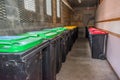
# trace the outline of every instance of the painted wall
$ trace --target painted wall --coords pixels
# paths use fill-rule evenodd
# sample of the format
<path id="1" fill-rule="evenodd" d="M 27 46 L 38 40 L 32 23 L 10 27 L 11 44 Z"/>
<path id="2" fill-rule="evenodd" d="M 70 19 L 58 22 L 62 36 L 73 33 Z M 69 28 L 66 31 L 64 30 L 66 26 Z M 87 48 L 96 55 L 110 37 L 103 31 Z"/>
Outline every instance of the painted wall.
<path id="1" fill-rule="evenodd" d="M 120 13 L 119 15 L 120 11 L 120 7 L 119 4 L 120 6 L 120 1 L 118 0 L 103 0 L 101 4 L 99 6 L 97 12 L 97 21 L 106 20 L 108 19 L 120 17 Z"/>
<path id="2" fill-rule="evenodd" d="M 114 70 L 115 70 L 119 77 L 120 77 L 120 38 L 117 37 L 112 35 L 109 35 L 108 43 L 107 50 L 107 58 L 108 60 L 111 64 Z"/>
<path id="3" fill-rule="evenodd" d="M 103 0 L 101 4 L 99 6 L 97 10 L 97 14 L 96 18 L 97 16 L 96 20 L 98 21 L 102 21 L 111 19 L 120 18 L 120 1 L 118 0 Z M 108 40 L 107 51 L 107 58 L 110 63 L 115 71 L 119 77 L 120 79 L 120 62 L 119 64 L 120 60 L 120 37 L 118 37 L 112 34 L 109 34 Z M 120 34 L 120 20 L 118 20 L 114 21 L 102 22 L 96 23 L 96 27 L 98 27 L 105 30 L 115 33 L 118 35 Z"/>

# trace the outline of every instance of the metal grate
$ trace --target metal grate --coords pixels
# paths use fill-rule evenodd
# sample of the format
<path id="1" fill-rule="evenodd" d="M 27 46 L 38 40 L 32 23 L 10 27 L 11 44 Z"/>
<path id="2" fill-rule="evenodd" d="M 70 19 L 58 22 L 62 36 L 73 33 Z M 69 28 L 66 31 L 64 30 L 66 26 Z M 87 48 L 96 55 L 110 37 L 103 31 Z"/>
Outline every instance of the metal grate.
<path id="1" fill-rule="evenodd" d="M 5 20 L 7 16 L 6 15 L 5 3 L 4 0 L 0 0 L 0 20 Z"/>
<path id="2" fill-rule="evenodd" d="M 20 13 L 20 20 L 21 20 L 21 22 L 27 22 L 27 23 L 39 21 L 37 20 L 39 16 L 38 15 L 39 14 L 39 11 L 38 11 L 39 10 L 38 8 L 40 7 L 37 7 L 39 5 L 39 0 L 35 0 L 34 2 L 35 2 L 35 4 L 27 4 L 27 7 L 31 6 L 30 7 L 35 7 L 35 11 L 31 11 L 25 8 L 25 3 L 24 3 L 25 1 L 24 0 L 18 0 L 19 12 Z M 37 7 L 37 8 L 36 7 Z"/>

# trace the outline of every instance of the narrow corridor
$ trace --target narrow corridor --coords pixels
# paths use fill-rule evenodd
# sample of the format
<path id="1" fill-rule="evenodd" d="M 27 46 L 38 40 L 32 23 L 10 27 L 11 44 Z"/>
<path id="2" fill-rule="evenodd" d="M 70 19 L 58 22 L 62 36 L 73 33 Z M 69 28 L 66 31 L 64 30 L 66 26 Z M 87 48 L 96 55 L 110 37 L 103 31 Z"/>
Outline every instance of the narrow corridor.
<path id="1" fill-rule="evenodd" d="M 67 59 L 65 63 L 64 62 L 61 70 L 60 73 L 57 74 L 57 80 L 119 80 L 115 74 L 112 70 L 108 63 L 106 62 L 108 61 L 102 60 L 92 59 L 91 57 L 91 53 L 88 41 L 86 40 L 88 39 L 83 38 L 79 38 L 74 45 L 72 49 L 69 53 L 67 57 Z"/>

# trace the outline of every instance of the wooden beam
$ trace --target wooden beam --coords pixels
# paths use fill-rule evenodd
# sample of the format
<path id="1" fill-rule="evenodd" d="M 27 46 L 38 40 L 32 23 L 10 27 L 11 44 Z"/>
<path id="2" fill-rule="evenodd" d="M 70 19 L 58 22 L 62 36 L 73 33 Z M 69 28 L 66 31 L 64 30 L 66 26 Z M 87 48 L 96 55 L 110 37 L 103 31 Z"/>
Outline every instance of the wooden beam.
<path id="1" fill-rule="evenodd" d="M 120 17 L 116 18 L 114 18 L 105 20 L 97 21 L 96 23 L 108 22 L 115 21 L 120 21 Z"/>
<path id="2" fill-rule="evenodd" d="M 120 38 L 120 34 L 116 33 L 106 30 L 99 28 L 97 28 L 103 31 L 107 32 L 112 35 L 117 37 Z"/>
<path id="3" fill-rule="evenodd" d="M 73 11 L 74 11 L 72 7 L 64 0 L 61 0 L 67 7 Z"/>

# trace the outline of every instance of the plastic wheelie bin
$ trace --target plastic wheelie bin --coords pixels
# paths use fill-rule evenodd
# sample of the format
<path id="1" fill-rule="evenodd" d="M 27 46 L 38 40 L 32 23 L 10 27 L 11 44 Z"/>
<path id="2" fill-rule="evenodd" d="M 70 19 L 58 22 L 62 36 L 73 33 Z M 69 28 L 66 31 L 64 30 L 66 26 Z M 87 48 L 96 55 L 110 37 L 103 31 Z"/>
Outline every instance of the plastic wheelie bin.
<path id="1" fill-rule="evenodd" d="M 17 36 L 13 36 L 5 37 L 7 36 L 4 36 L 0 37 L 0 80 L 42 80 L 42 55 L 41 48 L 43 48 L 43 44 L 41 47 L 41 45 L 43 41 L 43 39 L 39 37 L 40 38 L 25 37 L 27 38 L 20 36 L 21 37 Z"/>
<path id="2" fill-rule="evenodd" d="M 94 31 L 90 31 L 90 36 L 89 34 L 90 38 L 89 41 L 90 39 L 90 44 L 92 52 L 92 58 L 101 59 L 106 59 L 106 51 L 107 41 L 108 33 L 98 30 L 92 30 Z"/>
<path id="3" fill-rule="evenodd" d="M 65 26 L 65 29 L 66 27 L 69 31 L 69 52 L 71 49 L 72 44 L 73 40 L 72 37 L 73 33 L 73 29 L 75 29 L 71 26 Z"/>
<path id="4" fill-rule="evenodd" d="M 66 58 L 66 49 L 65 48 L 68 47 L 66 46 L 66 42 L 65 41 L 66 41 L 66 35 L 63 35 L 63 34 L 66 34 L 64 33 L 67 29 L 63 27 L 57 27 L 57 28 L 53 28 L 53 29 L 47 29 L 47 30 L 50 30 L 51 32 L 56 32 L 59 35 L 57 36 L 59 39 L 58 39 L 59 40 L 57 44 L 59 45 L 57 49 L 57 52 L 58 54 L 57 54 L 57 65 L 56 66 L 57 66 L 57 71 L 55 71 L 58 73 L 59 72 L 62 64 L 62 62 L 65 62 L 65 58 Z M 46 29 L 45 29 L 46 30 Z M 59 59 L 59 60 L 58 60 Z"/>
<path id="5" fill-rule="evenodd" d="M 62 62 L 65 62 L 66 60 L 67 53 L 70 52 L 68 50 L 67 43 L 68 39 L 67 35 L 67 31 L 65 31 L 60 35 L 61 37 L 61 47 L 62 51 L 61 49 L 62 57 Z"/>
<path id="6" fill-rule="evenodd" d="M 67 36 L 68 38 L 67 33 L 67 28 L 61 27 L 57 27 L 59 28 L 55 28 L 54 30 L 59 33 L 60 32 L 62 34 L 58 35 L 61 37 L 61 42 L 60 40 L 61 44 L 61 48 L 62 58 L 62 62 L 65 62 L 66 58 L 66 55 L 68 51 L 67 50 L 67 39 L 68 41 Z"/>
<path id="7" fill-rule="evenodd" d="M 39 36 L 44 37 L 42 38 L 46 39 L 50 41 L 50 43 L 54 43 L 55 44 L 56 58 L 56 72 L 57 74 L 60 70 L 62 65 L 62 57 L 61 59 L 62 55 L 60 51 L 61 51 L 61 46 L 60 45 L 61 39 L 58 33 L 54 32 L 50 32 L 52 33 L 44 34 L 39 34 Z"/>
<path id="8" fill-rule="evenodd" d="M 88 27 L 85 27 L 85 38 L 88 38 L 89 34 L 88 29 Z"/>
<path id="9" fill-rule="evenodd" d="M 39 34 L 39 36 L 44 37 L 42 38 L 46 39 L 50 41 L 51 44 L 51 42 L 55 44 L 55 46 L 56 50 L 55 48 L 56 54 L 56 72 L 57 74 L 60 70 L 62 66 L 62 57 L 61 59 L 62 55 L 60 51 L 61 51 L 61 45 L 60 47 L 61 42 L 60 44 L 61 40 L 61 39 L 58 33 L 54 32 L 50 32 L 52 33 L 44 34 Z"/>
<path id="10" fill-rule="evenodd" d="M 49 52 L 48 52 L 44 55 L 43 62 L 43 80 L 56 80 L 56 58 L 57 50 L 58 44 L 57 46 L 58 43 L 57 38 L 54 38 L 59 34 L 51 32 L 48 30 L 41 30 L 43 31 L 39 31 L 35 32 L 37 31 L 31 32 L 29 32 L 25 34 L 22 34 L 22 35 L 34 37 L 41 37 L 48 41 L 49 41 L 49 43 L 50 47 Z M 47 31 L 49 32 L 46 32 Z"/>
<path id="11" fill-rule="evenodd" d="M 65 31 L 64 32 L 65 36 L 64 34 L 65 40 L 65 45 L 67 46 L 63 46 L 66 48 L 64 48 L 65 50 L 66 56 L 70 50 L 71 37 L 70 30 L 67 30 Z"/>

